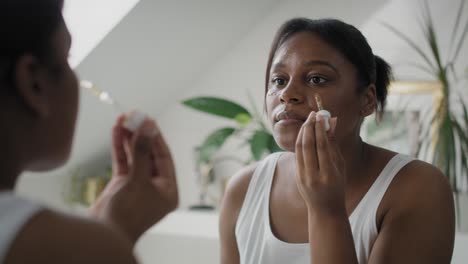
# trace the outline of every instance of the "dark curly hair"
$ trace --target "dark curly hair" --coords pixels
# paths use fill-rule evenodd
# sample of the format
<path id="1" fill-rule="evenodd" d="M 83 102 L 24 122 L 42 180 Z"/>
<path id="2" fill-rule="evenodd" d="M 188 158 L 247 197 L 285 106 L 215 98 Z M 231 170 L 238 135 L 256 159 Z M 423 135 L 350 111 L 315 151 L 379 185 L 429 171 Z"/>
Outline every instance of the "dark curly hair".
<path id="1" fill-rule="evenodd" d="M 18 58 L 25 54 L 30 54 L 36 56 L 40 62 L 49 65 L 53 50 L 51 44 L 52 36 L 58 29 L 63 20 L 62 14 L 63 4 L 63 0 L 0 0 L 0 35 L 2 39 L 0 41 L 0 85 L 12 86 L 12 81 L 14 66 Z"/>

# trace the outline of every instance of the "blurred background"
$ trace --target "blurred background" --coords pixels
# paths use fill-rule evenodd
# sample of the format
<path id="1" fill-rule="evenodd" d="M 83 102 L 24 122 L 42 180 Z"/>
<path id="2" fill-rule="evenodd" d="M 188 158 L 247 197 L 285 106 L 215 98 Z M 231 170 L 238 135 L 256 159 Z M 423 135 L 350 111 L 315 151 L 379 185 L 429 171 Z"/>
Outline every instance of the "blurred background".
<path id="1" fill-rule="evenodd" d="M 293 17 L 324 18 L 338 18 L 359 28 L 367 38 L 375 53 L 392 64 L 397 81 L 434 82 L 438 78 L 413 64 L 425 64 L 419 54 L 384 23 L 409 36 L 425 52 L 432 52 L 421 29 L 424 2 L 417 0 L 239 0 L 235 1 L 219 0 L 66 0 L 64 14 L 73 38 L 70 62 L 81 79 L 90 80 L 99 88 L 108 92 L 129 110 L 138 109 L 157 119 L 175 158 L 181 199 L 180 209 L 148 232 L 138 244 L 137 252 L 144 263 L 218 263 L 217 209 L 226 183 L 230 176 L 245 163 L 265 155 L 274 147 L 252 147 L 252 136 L 245 127 L 262 124 L 263 115 L 264 75 L 270 44 L 277 29 L 284 21 Z M 63 168 L 45 175 L 23 174 L 17 186 L 17 192 L 60 210 L 81 213 L 104 185 L 109 174 L 111 128 L 117 115 L 112 107 L 101 102 L 90 93 L 82 90 L 78 125 L 71 159 Z M 411 154 L 421 126 L 417 125 L 423 114 L 437 109 L 437 94 L 432 90 L 419 91 L 394 89 L 389 98 L 387 122 L 376 128 L 371 117 L 363 126 L 363 138 Z M 450 57 L 454 53 L 451 49 L 452 34 L 461 0 L 427 0 L 442 56 Z M 453 263 L 466 263 L 468 243 L 468 208 L 466 171 L 461 170 L 454 178 L 458 182 L 453 186 L 459 198 L 459 224 Z M 231 120 L 203 113 L 188 106 L 187 100 L 202 96 L 219 97 L 245 107 L 251 115 L 247 121 L 236 116 Z M 456 61 L 452 66 L 458 74 L 451 84 L 455 113 L 462 113 L 459 98 L 468 103 L 468 41 L 459 48 Z M 207 137 L 215 130 L 226 127 L 244 128 L 242 133 L 235 133 L 207 146 Z M 465 6 L 455 43 L 464 36 L 468 10 Z M 200 147 L 208 147 L 206 156 L 200 159 Z M 459 148 L 457 152 L 466 157 L 466 149 Z"/>

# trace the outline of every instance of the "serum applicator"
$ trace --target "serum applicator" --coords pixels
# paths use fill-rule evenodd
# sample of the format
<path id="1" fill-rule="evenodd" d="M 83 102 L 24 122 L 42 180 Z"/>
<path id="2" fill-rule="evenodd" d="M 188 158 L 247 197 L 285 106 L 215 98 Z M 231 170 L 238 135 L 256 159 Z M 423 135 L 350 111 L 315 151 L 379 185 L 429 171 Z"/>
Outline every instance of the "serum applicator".
<path id="1" fill-rule="evenodd" d="M 80 81 L 80 82 L 80 87 L 92 92 L 94 96 L 98 97 L 98 99 L 102 102 L 112 106 L 114 110 L 118 113 L 126 113 L 126 117 L 123 126 L 130 131 L 135 132 L 138 127 L 140 127 L 146 118 L 146 116 L 143 112 L 135 111 L 128 112 L 126 108 L 121 104 L 111 97 L 109 93 L 101 90 L 95 86 L 92 82 L 84 80 Z"/>
<path id="2" fill-rule="evenodd" d="M 325 128 L 327 132 L 330 128 L 330 124 L 329 121 L 331 117 L 331 116 L 330 112 L 324 109 L 323 106 L 321 98 L 319 95 L 320 94 L 315 94 L 315 98 L 318 110 L 320 110 L 317 112 L 317 116 L 321 116 L 324 119 L 325 123 Z"/>

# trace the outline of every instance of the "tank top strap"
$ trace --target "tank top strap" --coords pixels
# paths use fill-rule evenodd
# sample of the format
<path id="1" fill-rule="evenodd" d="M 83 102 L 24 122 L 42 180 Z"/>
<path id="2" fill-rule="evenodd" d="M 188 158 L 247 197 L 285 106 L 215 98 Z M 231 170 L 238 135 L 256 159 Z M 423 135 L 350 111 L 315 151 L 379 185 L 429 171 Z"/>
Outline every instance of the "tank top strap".
<path id="1" fill-rule="evenodd" d="M 278 152 L 268 155 L 264 160 L 260 161 L 255 170 L 250 181 L 244 200 L 243 204 L 240 211 L 236 225 L 236 232 L 239 230 L 237 230 L 249 216 L 253 211 L 257 211 L 255 207 L 259 206 L 259 201 L 263 201 L 261 200 L 264 199 L 265 195 L 269 196 L 270 188 L 273 177 L 275 170 L 277 161 L 283 152 Z"/>
<path id="2" fill-rule="evenodd" d="M 8 190 L 7 192 L 0 192 L 0 263 L 3 263 L 8 252 L 17 235 L 28 221 L 43 208 L 39 205 L 18 197 Z"/>
<path id="3" fill-rule="evenodd" d="M 397 154 L 391 158 L 374 182 L 370 188 L 361 201 L 352 213 L 351 218 L 355 218 L 363 212 L 369 213 L 374 211 L 376 212 L 386 192 L 392 181 L 398 173 L 403 167 L 415 159 L 411 157 L 403 154 Z"/>

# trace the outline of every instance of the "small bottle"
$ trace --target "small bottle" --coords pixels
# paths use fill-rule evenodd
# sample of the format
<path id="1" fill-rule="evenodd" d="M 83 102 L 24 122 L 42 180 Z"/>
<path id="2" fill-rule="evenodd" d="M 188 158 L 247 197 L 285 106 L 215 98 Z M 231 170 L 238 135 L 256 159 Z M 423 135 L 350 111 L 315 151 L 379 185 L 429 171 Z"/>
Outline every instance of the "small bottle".
<path id="1" fill-rule="evenodd" d="M 319 112 L 318 110 L 317 115 L 318 116 L 324 117 L 323 118 L 325 122 L 325 128 L 327 132 L 330 128 L 329 119 L 330 121 L 331 116 L 330 112 L 324 109 L 323 108 L 321 97 L 320 98 L 319 94 L 315 94 L 315 98 Z"/>
<path id="2" fill-rule="evenodd" d="M 118 113 L 127 113 L 128 112 L 125 107 L 124 107 L 110 96 L 110 94 L 97 88 L 92 82 L 85 80 L 80 81 L 80 86 L 85 89 L 91 91 L 100 101 L 109 105 L 112 105 L 114 110 Z M 123 124 L 123 128 L 124 127 L 134 133 L 143 123 L 147 116 L 143 113 L 138 111 L 133 111 L 127 114 L 126 114 L 126 118 Z"/>
<path id="3" fill-rule="evenodd" d="M 123 124 L 123 127 L 133 132 L 135 132 L 143 123 L 146 118 L 146 116 L 144 113 L 137 111 L 133 111 L 126 115 L 126 118 Z"/>

